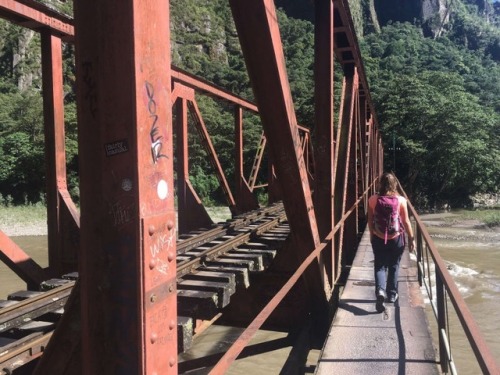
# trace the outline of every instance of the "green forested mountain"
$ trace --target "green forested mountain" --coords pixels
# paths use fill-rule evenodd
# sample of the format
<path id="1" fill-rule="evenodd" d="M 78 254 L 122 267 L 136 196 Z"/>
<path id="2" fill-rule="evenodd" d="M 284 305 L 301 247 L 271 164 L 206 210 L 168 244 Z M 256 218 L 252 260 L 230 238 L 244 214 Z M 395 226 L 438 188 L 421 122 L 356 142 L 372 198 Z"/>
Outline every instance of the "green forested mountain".
<path id="1" fill-rule="evenodd" d="M 434 205 L 447 202 L 453 205 L 463 205 L 471 194 L 479 192 L 497 192 L 500 185 L 500 3 L 493 3 L 489 0 L 415 0 L 409 1 L 387 0 L 351 0 L 350 4 L 363 54 L 364 63 L 385 143 L 387 169 L 394 169 L 406 188 L 421 205 Z M 39 38 L 37 34 L 0 20 L 0 192 L 5 202 L 33 203 L 43 199 L 43 133 L 41 101 Z M 251 100 L 252 94 L 227 0 L 171 0 L 172 60 L 175 65 Z M 312 3 L 306 0 L 276 0 L 291 87 L 299 123 L 313 127 L 313 46 L 314 34 Z M 233 166 L 233 156 L 227 135 L 232 133 L 232 117 L 220 109 L 222 104 L 200 97 L 200 106 L 225 170 L 231 175 Z M 65 49 L 66 60 L 65 79 L 69 177 L 70 188 L 77 199 L 77 158 L 73 55 L 73 47 L 68 45 Z M 217 200 L 217 194 L 208 197 L 216 183 L 199 144 L 192 138 L 191 178 L 201 196 Z M 250 140 L 248 147 L 261 135 L 256 120 L 251 118 L 246 125 Z M 71 14 L 71 2 L 45 1 L 66 14 Z M 342 75 L 337 66 L 336 82 Z"/>

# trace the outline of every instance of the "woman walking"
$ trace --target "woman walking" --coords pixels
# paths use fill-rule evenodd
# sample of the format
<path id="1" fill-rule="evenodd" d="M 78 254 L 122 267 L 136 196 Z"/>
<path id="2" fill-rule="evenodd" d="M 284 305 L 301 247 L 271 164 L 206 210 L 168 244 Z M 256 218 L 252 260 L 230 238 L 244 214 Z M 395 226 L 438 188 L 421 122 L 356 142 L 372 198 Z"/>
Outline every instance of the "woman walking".
<path id="1" fill-rule="evenodd" d="M 378 193 L 369 198 L 368 207 L 368 222 L 372 246 L 374 254 L 374 262 L 376 309 L 379 313 L 385 311 L 384 301 L 394 303 L 398 298 L 398 287 L 397 283 L 399 272 L 399 267 L 405 244 L 405 230 L 407 234 L 409 250 L 414 252 L 415 246 L 413 232 L 408 213 L 407 200 L 397 193 L 397 178 L 391 173 L 385 173 L 379 178 Z"/>

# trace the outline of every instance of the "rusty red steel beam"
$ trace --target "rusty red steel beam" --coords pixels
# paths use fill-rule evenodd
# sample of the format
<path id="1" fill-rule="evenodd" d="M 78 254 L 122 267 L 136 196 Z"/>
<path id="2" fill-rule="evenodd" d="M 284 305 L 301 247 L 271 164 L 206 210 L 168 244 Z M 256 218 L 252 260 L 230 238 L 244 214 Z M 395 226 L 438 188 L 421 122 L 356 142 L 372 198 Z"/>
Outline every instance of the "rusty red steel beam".
<path id="1" fill-rule="evenodd" d="M 368 188 L 355 203 L 347 210 L 339 221 L 321 243 L 306 257 L 288 280 L 259 313 L 225 353 L 209 373 L 211 375 L 221 375 L 227 372 L 230 366 L 247 345 L 255 334 L 271 314 L 290 291 L 297 282 L 303 275 L 311 264 L 318 258 L 323 250 L 327 247 L 328 243 L 332 241 L 335 234 L 340 229 L 344 222 L 354 211 L 370 190 Z"/>
<path id="2" fill-rule="evenodd" d="M 342 213 L 355 202 L 358 197 L 358 173 L 357 160 L 358 148 L 357 137 L 360 120 L 360 116 L 359 85 L 355 85 L 355 94 L 351 108 L 351 119 L 349 128 L 348 147 L 346 151 L 346 165 L 347 169 L 345 173 L 344 187 L 343 196 L 344 194 Z M 357 241 L 358 227 L 358 210 L 356 210 L 354 215 L 352 215 L 346 220 L 342 234 L 343 238 L 342 245 L 343 251 L 342 268 L 353 262 L 355 256 L 358 240 Z"/>
<path id="3" fill-rule="evenodd" d="M 244 134 L 243 129 L 243 110 L 241 106 L 236 106 L 234 110 L 235 142 L 234 148 L 235 156 L 235 179 L 236 211 L 241 213 L 256 209 L 259 207 L 257 199 L 252 193 L 252 191 L 255 185 L 255 179 L 252 187 L 248 182 L 244 176 L 244 168 L 243 164 L 244 160 L 243 153 L 244 148 L 243 137 Z M 260 164 L 260 160 L 258 165 L 253 164 L 257 169 Z"/>
<path id="4" fill-rule="evenodd" d="M 333 84 L 334 79 L 333 38 L 332 30 L 334 26 L 333 7 L 333 1 L 315 0 L 315 68 L 314 72 L 315 86 L 315 149 L 315 189 L 314 196 L 319 232 L 322 238 L 331 231 L 333 224 L 333 198 L 334 189 L 333 182 L 334 142 L 334 90 Z"/>
<path id="5" fill-rule="evenodd" d="M 340 219 L 345 209 L 345 188 L 346 178 L 348 171 L 348 161 L 349 155 L 348 151 L 352 120 L 352 110 L 355 93 L 354 70 L 352 75 L 346 74 L 343 80 L 341 99 L 339 110 L 338 123 L 336 138 L 336 144 L 334 158 L 332 184 L 334 188 L 333 219 L 335 225 Z M 343 249 L 343 229 L 337 233 L 333 242 L 335 249 L 334 259 L 332 259 L 332 276 L 333 280 L 337 280 L 341 273 L 341 261 Z"/>
<path id="6" fill-rule="evenodd" d="M 193 117 L 196 128 L 201 138 L 201 141 L 207 153 L 209 159 L 212 165 L 215 170 L 216 176 L 223 191 L 227 202 L 232 213 L 236 213 L 236 203 L 228 183 L 214 147 L 209 134 L 198 107 L 196 100 L 192 101 L 188 101 L 188 107 Z"/>
<path id="7" fill-rule="evenodd" d="M 188 113 L 187 100 L 195 100 L 194 89 L 184 86 L 175 81 L 172 96 L 172 100 L 176 109 L 176 139 L 177 143 L 176 154 L 177 163 L 176 167 L 177 177 L 178 220 L 178 226 L 179 234 L 186 233 L 197 228 L 210 227 L 213 222 L 191 184 L 189 178 L 188 123 Z"/>
<path id="8" fill-rule="evenodd" d="M 48 30 L 42 30 L 41 34 L 42 50 L 42 75 L 43 91 L 46 175 L 47 209 L 49 264 L 49 271 L 51 275 L 58 276 L 77 269 L 77 257 L 79 246 L 79 213 L 71 198 L 67 188 L 66 175 L 65 133 L 64 124 L 64 105 L 62 49 L 60 38 L 52 35 Z"/>
<path id="9" fill-rule="evenodd" d="M 46 279 L 45 271 L 27 254 L 14 242 L 7 236 L 4 232 L 0 231 L 0 259 L 24 281 L 27 283 L 30 288 L 35 288 L 39 287 L 40 283 Z"/>
<path id="10" fill-rule="evenodd" d="M 315 135 L 314 159 L 315 163 L 314 178 L 314 202 L 320 238 L 324 238 L 332 230 L 334 223 L 334 192 L 333 177 L 335 144 L 334 137 L 334 57 L 333 50 L 334 7 L 332 1 L 315 0 L 315 51 L 314 74 L 315 89 L 314 93 L 315 107 L 315 125 L 314 129 Z M 322 260 L 330 284 L 334 285 L 334 274 L 333 267 L 334 257 L 332 245 L 330 243 L 328 251 L 322 254 Z"/>
<path id="11" fill-rule="evenodd" d="M 49 29 L 53 34 L 71 42 L 74 34 L 74 29 L 73 22 L 70 18 L 59 13 L 38 2 L 30 0 L 0 0 L 0 16 L 22 26 L 38 31 L 42 29 Z"/>
<path id="12" fill-rule="evenodd" d="M 258 110 L 257 106 L 253 103 L 230 92 L 214 85 L 208 81 L 204 80 L 189 73 L 175 66 L 171 66 L 172 74 L 172 78 L 174 82 L 179 82 L 187 86 L 198 90 L 215 97 L 220 98 L 256 113 Z"/>
<path id="13" fill-rule="evenodd" d="M 318 245 L 320 241 L 307 173 L 305 166 L 291 93 L 286 71 L 285 62 L 274 3 L 270 0 L 261 0 L 250 2 L 231 0 L 230 4 L 244 57 L 266 136 L 270 145 L 270 153 L 280 185 L 287 188 L 282 191 L 284 205 L 294 238 L 297 243 L 297 256 L 302 260 Z M 318 302 L 326 300 L 325 289 L 318 270 L 322 273 L 318 262 L 315 269 L 306 273 L 312 296 Z"/>
<path id="14" fill-rule="evenodd" d="M 334 49 L 341 65 L 350 70 L 352 65 L 356 67 L 359 75 L 360 95 L 366 97 L 368 105 L 367 109 L 370 114 L 375 116 L 375 112 L 369 89 L 368 81 L 366 77 L 364 66 L 357 38 L 348 0 L 334 0 L 333 3 L 335 7 L 335 14 L 337 23 L 334 26 L 334 32 L 335 36 L 334 41 Z M 341 55 L 347 51 L 352 56 L 350 62 L 344 62 Z M 375 125 L 378 126 L 377 120 L 375 118 Z"/>
<path id="15" fill-rule="evenodd" d="M 342 105 L 342 115 L 339 119 L 339 126 L 337 136 L 336 160 L 335 167 L 336 165 L 334 182 L 335 190 L 335 210 L 334 208 L 335 223 L 341 217 L 346 210 L 348 191 L 348 179 L 352 172 L 350 163 L 351 157 L 351 142 L 355 118 L 355 110 L 358 93 L 358 79 L 357 70 L 354 68 L 353 76 L 346 75 L 345 80 L 347 84 L 343 87 L 349 92 L 345 93 Z M 345 226 L 343 224 L 338 234 L 338 246 L 337 250 L 338 254 L 338 273 L 340 274 L 344 263 L 343 259 L 345 247 L 344 232 Z"/>
<path id="16" fill-rule="evenodd" d="M 133 0 L 117 4 L 115 0 L 102 0 L 93 4 L 83 0 L 75 0 L 75 34 L 79 136 L 81 207 L 81 245 L 84 250 L 79 258 L 81 291 L 82 347 L 82 369 L 73 369 L 87 374 L 138 373 L 177 374 L 176 234 L 173 175 L 173 143 L 170 59 L 169 1 L 159 0 Z"/>

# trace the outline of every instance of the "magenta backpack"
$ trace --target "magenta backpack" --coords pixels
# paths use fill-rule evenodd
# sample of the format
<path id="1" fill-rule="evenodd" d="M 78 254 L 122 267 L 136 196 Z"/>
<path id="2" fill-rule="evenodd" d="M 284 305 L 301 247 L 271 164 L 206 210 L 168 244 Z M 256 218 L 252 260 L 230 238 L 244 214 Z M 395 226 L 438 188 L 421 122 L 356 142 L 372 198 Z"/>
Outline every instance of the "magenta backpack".
<path id="1" fill-rule="evenodd" d="M 385 234 L 385 243 L 387 243 L 387 239 L 388 235 L 392 235 L 398 233 L 402 230 L 402 225 L 399 213 L 399 200 L 397 196 L 378 196 L 374 211 L 374 224 L 376 229 L 381 232 Z"/>

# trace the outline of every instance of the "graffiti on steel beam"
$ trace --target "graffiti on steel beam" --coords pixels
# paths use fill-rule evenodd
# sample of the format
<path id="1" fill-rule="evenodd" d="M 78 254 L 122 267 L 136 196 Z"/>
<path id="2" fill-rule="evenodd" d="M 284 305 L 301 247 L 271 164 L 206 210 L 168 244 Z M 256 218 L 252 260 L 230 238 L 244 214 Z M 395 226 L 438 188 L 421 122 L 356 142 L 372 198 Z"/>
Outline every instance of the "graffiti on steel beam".
<path id="1" fill-rule="evenodd" d="M 96 82 L 94 78 L 94 74 L 93 70 L 94 70 L 92 62 L 85 62 L 82 64 L 83 72 L 83 80 L 85 87 L 85 91 L 84 96 L 85 100 L 89 103 L 89 109 L 92 116 L 95 119 L 98 111 L 97 88 Z"/>
<path id="2" fill-rule="evenodd" d="M 163 282 L 164 278 L 169 276 L 170 270 L 170 265 L 169 263 L 175 260 L 175 252 L 174 252 L 176 237 L 176 229 L 168 225 L 157 228 L 150 228 L 153 237 L 149 248 L 151 256 L 149 266 L 151 270 L 155 270 L 156 272 L 151 281 L 153 286 L 157 286 Z M 166 253 L 166 257 L 160 255 Z"/>
<path id="3" fill-rule="evenodd" d="M 116 228 L 124 225 L 132 221 L 132 217 L 131 210 L 132 206 L 124 206 L 121 202 L 117 201 L 110 205 L 110 211 L 109 211 L 112 216 L 113 220 L 113 224 Z"/>
<path id="4" fill-rule="evenodd" d="M 169 234 L 164 234 L 158 235 L 156 240 L 150 247 L 151 254 L 153 258 L 156 258 L 158 254 L 164 251 L 168 251 L 172 248 L 175 243 L 176 239 L 176 230 L 174 227 Z"/>
<path id="5" fill-rule="evenodd" d="M 162 140 L 163 136 L 159 135 L 158 119 L 157 110 L 157 106 L 156 102 L 154 98 L 154 86 L 150 82 L 146 81 L 145 85 L 148 101 L 147 105 L 149 116 L 151 120 L 150 134 L 151 146 L 152 158 L 154 163 L 156 164 L 160 158 L 168 158 L 168 156 L 162 153 L 162 146 L 163 148 Z"/>

